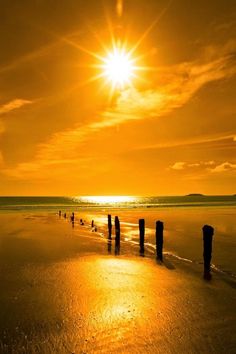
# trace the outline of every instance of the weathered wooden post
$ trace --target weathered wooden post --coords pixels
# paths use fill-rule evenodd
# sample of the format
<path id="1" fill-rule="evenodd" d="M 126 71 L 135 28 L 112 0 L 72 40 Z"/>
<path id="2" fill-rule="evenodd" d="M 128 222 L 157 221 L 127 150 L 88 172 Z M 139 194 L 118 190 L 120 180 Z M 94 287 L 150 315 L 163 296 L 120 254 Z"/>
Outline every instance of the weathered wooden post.
<path id="1" fill-rule="evenodd" d="M 91 224 L 91 228 L 95 227 L 94 226 L 94 220 L 92 220 Z"/>
<path id="2" fill-rule="evenodd" d="M 139 227 L 140 243 L 140 254 L 143 255 L 144 253 L 144 244 L 145 228 L 145 220 L 143 219 L 139 219 Z"/>
<path id="3" fill-rule="evenodd" d="M 163 222 L 159 221 L 157 221 L 156 224 L 156 255 L 158 260 L 163 261 L 163 234 L 164 226 Z"/>
<path id="4" fill-rule="evenodd" d="M 74 227 L 75 216 L 73 211 L 71 217 L 72 227 Z"/>
<path id="5" fill-rule="evenodd" d="M 115 252 L 118 253 L 119 253 L 120 247 L 120 224 L 118 216 L 115 216 Z"/>
<path id="6" fill-rule="evenodd" d="M 112 238 L 112 221 L 110 213 L 108 216 L 108 239 L 111 240 Z"/>
<path id="7" fill-rule="evenodd" d="M 84 225 L 83 219 L 80 219 L 80 225 Z"/>
<path id="8" fill-rule="evenodd" d="M 212 240 L 214 232 L 214 228 L 213 227 L 208 225 L 204 225 L 202 229 L 203 233 L 203 247 L 204 269 L 204 279 L 210 280 L 211 278 L 211 268 L 212 248 Z"/>

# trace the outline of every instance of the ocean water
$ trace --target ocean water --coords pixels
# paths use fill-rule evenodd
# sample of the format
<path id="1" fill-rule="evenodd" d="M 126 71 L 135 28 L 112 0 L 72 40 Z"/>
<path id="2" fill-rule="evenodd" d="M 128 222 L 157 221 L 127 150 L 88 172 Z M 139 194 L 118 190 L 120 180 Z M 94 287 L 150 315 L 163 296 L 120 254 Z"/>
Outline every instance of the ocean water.
<path id="1" fill-rule="evenodd" d="M 202 226 L 208 224 L 214 227 L 214 239 L 213 264 L 226 274 L 231 274 L 236 278 L 236 226 L 235 222 L 236 196 L 211 196 L 191 195 L 187 196 L 135 197 L 121 196 L 59 197 L 0 197 L 0 213 L 22 214 L 22 218 L 27 217 L 42 218 L 42 222 L 47 215 L 54 215 L 55 223 L 59 223 L 58 211 L 66 212 L 69 217 L 71 211 L 75 212 L 75 230 L 79 224 L 80 218 L 87 221 L 85 227 L 89 228 L 93 219 L 98 229 L 98 233 L 103 237 L 107 238 L 107 213 L 112 214 L 112 223 L 116 214 L 120 219 L 122 239 L 131 244 L 139 245 L 139 234 L 138 219 L 145 218 L 145 247 L 151 249 L 155 252 L 155 225 L 157 220 L 164 221 L 164 249 L 166 253 L 190 262 L 202 262 Z"/>
<path id="2" fill-rule="evenodd" d="M 186 207 L 205 207 L 236 206 L 236 195 L 205 196 L 203 195 L 190 195 L 186 196 L 153 196 L 149 197 L 133 196 L 94 196 L 50 197 L 44 196 L 46 197 L 0 197 L 0 210 L 38 210 L 36 209 L 45 210 L 56 210 L 59 208 L 75 209 L 96 208 L 112 207 L 119 208 L 158 208 L 169 207 L 167 208 Z"/>
<path id="3" fill-rule="evenodd" d="M 107 227 L 108 220 L 107 213 L 111 214 L 113 227 L 113 238 L 115 237 L 114 220 L 116 215 L 119 217 L 121 230 L 121 239 L 139 248 L 139 219 L 143 218 L 145 221 L 145 249 L 154 254 L 156 246 L 155 237 L 156 220 L 161 220 L 164 224 L 164 254 L 175 258 L 181 261 L 198 265 L 203 262 L 203 252 L 202 227 L 206 224 L 211 225 L 214 229 L 212 263 L 213 267 L 219 272 L 236 278 L 236 229 L 235 216 L 236 208 L 232 205 L 224 205 L 212 206 L 207 204 L 201 207 L 185 205 L 178 207 L 173 206 L 169 207 L 135 208 L 113 208 L 83 210 L 78 210 L 75 214 L 77 224 L 81 217 L 86 219 L 88 226 L 93 219 L 98 229 L 98 233 L 106 239 L 108 234 Z"/>

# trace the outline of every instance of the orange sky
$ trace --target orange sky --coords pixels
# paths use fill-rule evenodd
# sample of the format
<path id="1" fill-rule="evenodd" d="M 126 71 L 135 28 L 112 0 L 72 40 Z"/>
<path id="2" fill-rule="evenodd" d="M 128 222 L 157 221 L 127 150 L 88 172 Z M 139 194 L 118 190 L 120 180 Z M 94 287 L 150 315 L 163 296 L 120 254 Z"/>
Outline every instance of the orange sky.
<path id="1" fill-rule="evenodd" d="M 167 0 L 87 1 L 63 0 L 59 2 L 26 0 L 21 2 L 7 1 L 1 5 L 0 41 L 1 45 L 0 64 L 0 195 L 174 195 L 191 193 L 222 194 L 235 193 L 236 161 L 236 106 L 235 102 L 236 82 L 236 2 L 232 0 L 201 0 L 193 2 L 186 0 Z M 91 52 L 102 56 L 105 52 L 103 46 L 112 47 L 111 35 L 122 43 L 126 40 L 128 49 L 134 47 L 153 22 L 154 24 L 133 53 L 134 58 L 140 57 L 136 64 L 146 67 L 131 84 L 115 91 L 111 98 L 111 85 L 102 78 L 92 81 L 93 76 L 99 73 L 99 61 Z"/>

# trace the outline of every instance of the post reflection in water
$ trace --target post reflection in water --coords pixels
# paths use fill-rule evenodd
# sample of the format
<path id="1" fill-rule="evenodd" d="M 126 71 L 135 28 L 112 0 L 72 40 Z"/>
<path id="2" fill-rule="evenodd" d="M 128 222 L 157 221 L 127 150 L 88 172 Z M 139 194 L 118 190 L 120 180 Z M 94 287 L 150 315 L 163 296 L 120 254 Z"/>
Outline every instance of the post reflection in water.
<path id="1" fill-rule="evenodd" d="M 108 253 L 111 253 L 112 247 L 112 241 L 110 240 L 108 240 L 107 245 Z"/>
<path id="2" fill-rule="evenodd" d="M 118 244 L 119 245 L 115 245 L 115 255 L 119 255 L 120 253 L 120 245 Z"/>

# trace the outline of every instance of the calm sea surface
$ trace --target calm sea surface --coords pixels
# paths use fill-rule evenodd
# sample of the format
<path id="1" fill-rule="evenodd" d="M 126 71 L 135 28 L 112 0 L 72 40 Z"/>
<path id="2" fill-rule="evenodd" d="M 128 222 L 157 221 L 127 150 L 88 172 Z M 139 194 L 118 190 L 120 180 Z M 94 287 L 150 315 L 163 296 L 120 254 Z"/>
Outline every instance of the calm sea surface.
<path id="1" fill-rule="evenodd" d="M 82 196 L 69 197 L 0 197 L 0 210 L 33 210 L 37 209 L 44 210 L 52 210 L 65 207 L 68 208 L 78 209 L 85 208 L 102 208 L 106 207 L 125 208 L 137 208 L 142 207 L 146 208 L 175 207 L 203 207 L 232 206 L 236 206 L 236 195 L 217 196 L 188 195 L 190 196 L 164 196 L 142 197 L 114 196 L 93 196 L 81 197 Z"/>
<path id="2" fill-rule="evenodd" d="M 202 226 L 208 224 L 214 226 L 214 242 L 213 263 L 219 270 L 236 277 L 236 226 L 235 222 L 236 196 L 211 196 L 191 195 L 189 196 L 173 196 L 139 197 L 117 196 L 63 197 L 0 197 L 0 213 L 23 213 L 25 218 L 29 212 L 31 218 L 43 218 L 49 213 L 54 213 L 55 222 L 59 222 L 57 214 L 59 210 L 69 215 L 73 210 L 76 214 L 75 230 L 80 218 L 85 219 L 90 228 L 91 220 L 95 220 L 98 232 L 102 237 L 107 234 L 107 212 L 111 213 L 114 223 L 114 215 L 118 215 L 120 219 L 122 238 L 128 242 L 139 244 L 139 231 L 138 222 L 139 218 L 145 218 L 145 237 L 146 247 L 155 248 L 155 226 L 156 220 L 163 220 L 165 227 L 165 242 L 164 246 L 165 252 L 176 257 L 198 263 L 202 261 Z M 5 233 L 11 229 L 7 224 Z"/>

